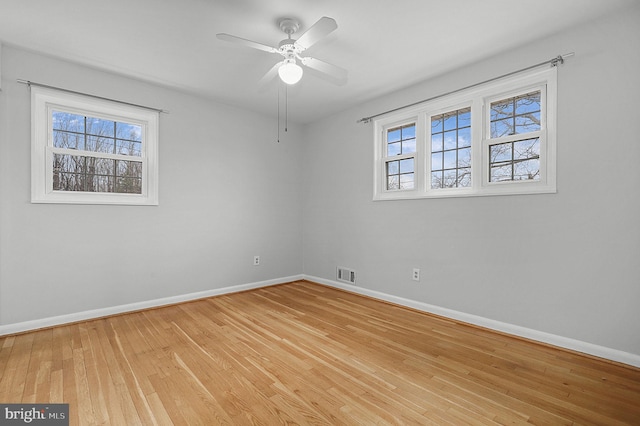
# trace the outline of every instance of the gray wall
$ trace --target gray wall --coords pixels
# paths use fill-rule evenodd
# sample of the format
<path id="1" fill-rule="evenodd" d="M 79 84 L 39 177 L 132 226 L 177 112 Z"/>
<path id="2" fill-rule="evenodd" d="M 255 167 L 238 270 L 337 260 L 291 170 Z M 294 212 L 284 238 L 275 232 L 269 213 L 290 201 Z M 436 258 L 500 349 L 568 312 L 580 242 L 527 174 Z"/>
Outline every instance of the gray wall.
<path id="1" fill-rule="evenodd" d="M 622 13 L 612 15 L 512 51 L 339 114 L 309 126 L 305 138 L 305 186 L 303 214 L 304 274 L 334 280 L 338 265 L 357 270 L 359 287 L 627 352 L 640 354 L 640 169 L 640 110 L 636 104 L 640 98 L 640 7 L 636 5 Z M 355 124 L 359 118 L 473 84 L 569 52 L 577 53 L 558 72 L 558 194 L 373 202 L 373 124 Z M 421 268 L 421 282 L 411 281 L 412 268 Z"/>
<path id="2" fill-rule="evenodd" d="M 293 124 L 278 145 L 276 120 L 167 89 L 4 46 L 2 52 L 2 88 L 0 102 L 0 325 L 57 316 L 301 274 L 301 185 L 300 181 L 301 129 Z M 19 78 L 165 109 L 171 112 L 160 116 L 160 206 L 45 205 L 30 203 L 30 96 L 28 87 L 15 81 Z M 261 266 L 252 267 L 253 255 L 261 255 Z"/>

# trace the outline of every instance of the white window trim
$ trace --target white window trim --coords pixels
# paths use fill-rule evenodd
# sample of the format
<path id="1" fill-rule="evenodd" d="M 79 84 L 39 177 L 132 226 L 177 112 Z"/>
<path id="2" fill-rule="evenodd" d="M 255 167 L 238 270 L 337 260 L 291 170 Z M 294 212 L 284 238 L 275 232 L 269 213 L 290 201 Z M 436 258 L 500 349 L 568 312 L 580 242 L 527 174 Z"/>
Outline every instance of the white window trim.
<path id="1" fill-rule="evenodd" d="M 374 173 L 373 200 L 385 200 L 505 195 L 551 193 L 557 192 L 556 183 L 556 123 L 557 101 L 557 67 L 544 67 L 512 76 L 394 112 L 374 120 Z M 495 142 L 489 139 L 484 129 L 489 129 L 489 114 L 487 106 L 492 101 L 506 98 L 538 89 L 542 90 L 544 112 L 541 115 L 540 143 L 540 180 L 531 181 L 489 182 L 488 145 Z M 431 143 L 428 134 L 429 124 L 432 116 L 465 107 L 471 107 L 472 163 L 472 186 L 465 188 L 453 188 L 431 189 L 430 180 Z M 416 121 L 415 185 L 414 189 L 397 190 L 387 190 L 385 169 L 386 153 L 385 131 L 400 124 Z"/>
<path id="2" fill-rule="evenodd" d="M 31 203 L 97 204 L 144 205 L 158 205 L 158 154 L 159 112 L 112 101 L 41 87 L 31 86 Z M 138 124 L 142 127 L 143 141 L 141 149 L 141 156 L 134 159 L 142 162 L 142 194 L 105 193 L 65 191 L 53 191 L 53 152 L 51 112 L 53 109 L 67 111 L 111 120 Z M 100 154 L 99 157 L 109 157 L 109 154 Z"/>

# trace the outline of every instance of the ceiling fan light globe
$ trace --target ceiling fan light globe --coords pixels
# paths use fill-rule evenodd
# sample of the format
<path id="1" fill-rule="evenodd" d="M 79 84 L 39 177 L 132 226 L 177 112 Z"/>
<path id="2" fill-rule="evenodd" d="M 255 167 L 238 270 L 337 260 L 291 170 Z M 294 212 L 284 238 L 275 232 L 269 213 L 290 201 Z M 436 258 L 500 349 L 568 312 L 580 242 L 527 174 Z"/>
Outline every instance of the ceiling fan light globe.
<path id="1" fill-rule="evenodd" d="M 278 72 L 281 80 L 285 83 L 290 85 L 295 84 L 302 78 L 303 73 L 303 69 L 297 64 L 292 62 L 288 62 L 279 67 Z"/>

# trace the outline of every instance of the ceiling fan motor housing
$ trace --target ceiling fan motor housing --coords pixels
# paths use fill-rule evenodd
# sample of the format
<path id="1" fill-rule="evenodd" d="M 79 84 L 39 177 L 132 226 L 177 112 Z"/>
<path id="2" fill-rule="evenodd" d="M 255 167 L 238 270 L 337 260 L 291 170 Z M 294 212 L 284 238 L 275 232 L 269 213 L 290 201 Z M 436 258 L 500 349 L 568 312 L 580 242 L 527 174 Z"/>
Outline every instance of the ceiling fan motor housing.
<path id="1" fill-rule="evenodd" d="M 300 27 L 299 23 L 296 19 L 290 18 L 281 18 L 278 23 L 281 30 L 290 36 L 296 32 L 299 28 Z"/>

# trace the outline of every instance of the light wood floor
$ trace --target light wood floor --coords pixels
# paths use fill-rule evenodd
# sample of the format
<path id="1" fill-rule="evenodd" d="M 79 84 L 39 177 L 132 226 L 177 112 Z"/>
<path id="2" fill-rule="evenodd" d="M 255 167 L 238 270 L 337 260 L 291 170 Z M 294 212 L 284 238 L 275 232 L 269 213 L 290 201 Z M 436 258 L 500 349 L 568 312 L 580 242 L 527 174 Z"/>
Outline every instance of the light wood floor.
<path id="1" fill-rule="evenodd" d="M 111 424 L 115 425 L 314 424 L 318 425 L 361 424 L 536 424 L 553 425 L 596 424 L 601 425 L 640 424 L 640 370 L 521 340 L 307 282 L 298 282 L 23 334 L 0 339 L 0 403 L 69 403 L 71 425 Z"/>

